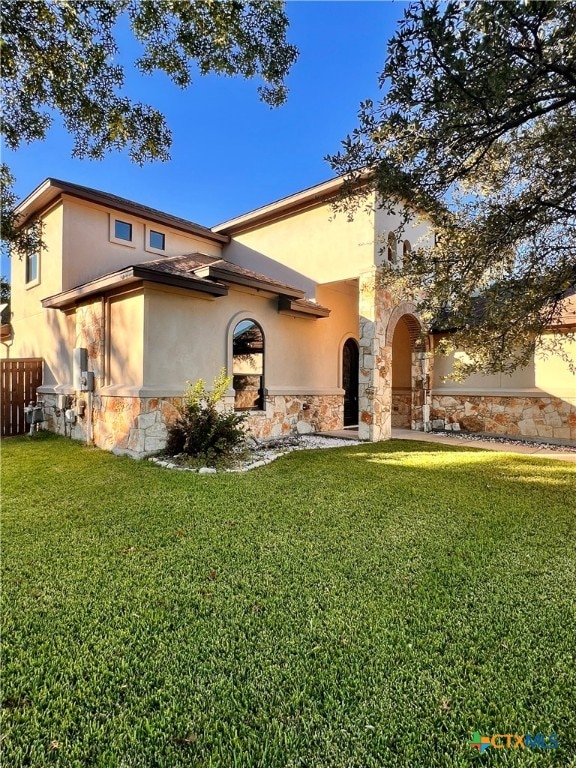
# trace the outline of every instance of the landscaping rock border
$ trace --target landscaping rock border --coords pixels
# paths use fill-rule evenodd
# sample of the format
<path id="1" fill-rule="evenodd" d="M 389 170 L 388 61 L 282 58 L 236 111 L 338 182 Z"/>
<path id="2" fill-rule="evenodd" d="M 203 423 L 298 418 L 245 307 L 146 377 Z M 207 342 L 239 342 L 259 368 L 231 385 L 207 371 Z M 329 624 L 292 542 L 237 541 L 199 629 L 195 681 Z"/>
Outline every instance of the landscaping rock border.
<path id="1" fill-rule="evenodd" d="M 310 435 L 300 435 L 261 442 L 251 439 L 249 447 L 249 455 L 237 466 L 222 470 L 220 472 L 235 473 L 243 473 L 269 464 L 292 451 L 301 450 L 322 449 L 357 445 L 361 442 L 356 440 Z M 154 463 L 168 469 L 192 472 L 203 475 L 210 474 L 215 474 L 219 471 L 212 467 L 203 467 L 199 468 L 183 466 L 174 461 L 174 457 L 155 456 L 148 460 Z"/>
<path id="2" fill-rule="evenodd" d="M 517 439 L 509 437 L 501 437 L 483 433 L 469 433 L 456 430 L 452 431 L 439 430 L 434 429 L 430 434 L 462 441 L 477 441 L 508 445 L 519 445 L 538 448 L 555 452 L 570 453 L 576 453 L 576 445 L 572 445 L 564 443 L 550 443 L 536 439 Z"/>

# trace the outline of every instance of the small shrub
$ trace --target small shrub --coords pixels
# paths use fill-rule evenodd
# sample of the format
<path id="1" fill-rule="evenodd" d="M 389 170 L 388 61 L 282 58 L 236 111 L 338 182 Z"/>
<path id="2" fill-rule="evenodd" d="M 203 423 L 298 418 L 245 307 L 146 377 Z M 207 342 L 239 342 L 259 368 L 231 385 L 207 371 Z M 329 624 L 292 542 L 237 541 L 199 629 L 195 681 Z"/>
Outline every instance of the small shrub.
<path id="1" fill-rule="evenodd" d="M 231 383 L 231 378 L 227 376 L 224 368 L 214 380 L 212 390 L 208 391 L 202 378 L 193 383 L 187 381 L 187 388 L 183 396 L 183 404 L 178 408 L 179 416 L 175 423 L 168 428 L 166 451 L 171 456 L 183 453 L 189 456 L 205 460 L 207 464 L 213 465 L 230 457 L 244 443 L 245 437 L 242 425 L 246 415 L 227 410 L 219 410 L 218 406 Z"/>

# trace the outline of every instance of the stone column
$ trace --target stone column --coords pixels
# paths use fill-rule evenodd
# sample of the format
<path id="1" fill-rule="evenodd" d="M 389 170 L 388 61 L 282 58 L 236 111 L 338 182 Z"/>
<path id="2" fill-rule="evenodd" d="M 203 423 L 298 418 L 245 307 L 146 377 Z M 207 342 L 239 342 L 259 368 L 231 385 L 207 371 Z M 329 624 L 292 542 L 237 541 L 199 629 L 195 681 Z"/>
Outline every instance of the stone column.
<path id="1" fill-rule="evenodd" d="M 429 356 L 424 345 L 421 341 L 417 341 L 413 346 L 412 355 L 412 408 L 411 429 L 421 431 L 427 431 L 426 426 L 429 420 L 429 405 L 427 401 L 429 394 L 429 367 L 428 369 Z"/>
<path id="2" fill-rule="evenodd" d="M 359 379 L 359 439 L 373 442 L 391 438 L 392 384 L 392 347 L 386 341 L 386 331 L 392 308 L 392 296 L 382 287 L 381 272 L 376 268 L 361 275 L 359 279 L 359 336 L 360 340 Z"/>

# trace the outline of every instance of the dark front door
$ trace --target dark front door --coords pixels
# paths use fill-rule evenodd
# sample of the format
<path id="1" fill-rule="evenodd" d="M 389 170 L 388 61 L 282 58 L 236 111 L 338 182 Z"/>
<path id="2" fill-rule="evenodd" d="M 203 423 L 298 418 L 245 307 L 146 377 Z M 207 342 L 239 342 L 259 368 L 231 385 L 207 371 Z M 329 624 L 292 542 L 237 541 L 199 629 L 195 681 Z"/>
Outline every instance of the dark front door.
<path id="1" fill-rule="evenodd" d="M 343 365 L 342 386 L 345 391 L 344 398 L 344 427 L 358 425 L 358 377 L 359 355 L 358 346 L 354 339 L 350 338 L 345 343 L 343 350 Z"/>

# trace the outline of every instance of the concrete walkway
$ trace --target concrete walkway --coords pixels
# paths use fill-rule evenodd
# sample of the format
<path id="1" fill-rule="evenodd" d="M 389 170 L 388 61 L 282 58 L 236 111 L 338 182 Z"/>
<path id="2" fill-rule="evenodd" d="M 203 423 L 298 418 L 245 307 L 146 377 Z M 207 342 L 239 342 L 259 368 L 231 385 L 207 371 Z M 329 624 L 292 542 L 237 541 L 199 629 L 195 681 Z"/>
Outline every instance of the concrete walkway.
<path id="1" fill-rule="evenodd" d="M 558 450 L 552 450 L 537 443 L 531 444 L 506 443 L 492 442 L 487 439 L 467 439 L 463 437 L 453 438 L 432 433 L 428 433 L 406 429 L 393 428 L 392 433 L 392 438 L 416 441 L 436 443 L 453 446 L 480 449 L 533 456 L 570 462 L 576 464 L 576 452 L 562 451 L 560 445 Z M 347 429 L 321 433 L 323 436 L 343 438 L 358 440 L 358 430 Z"/>

